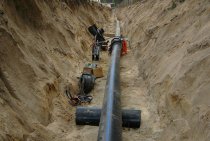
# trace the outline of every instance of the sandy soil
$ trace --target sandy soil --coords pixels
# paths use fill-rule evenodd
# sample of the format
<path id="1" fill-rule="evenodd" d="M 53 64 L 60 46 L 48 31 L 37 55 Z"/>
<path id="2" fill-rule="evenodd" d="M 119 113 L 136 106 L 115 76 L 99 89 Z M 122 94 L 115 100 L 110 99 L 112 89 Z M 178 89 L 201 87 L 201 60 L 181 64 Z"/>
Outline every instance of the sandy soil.
<path id="1" fill-rule="evenodd" d="M 61 140 L 72 140 L 74 134 L 73 131 L 74 121 L 74 107 L 70 106 L 67 98 L 64 93 L 65 87 L 70 86 L 72 95 L 77 93 L 77 78 L 80 74 L 85 63 L 90 60 L 90 45 L 92 41 L 92 36 L 87 32 L 87 27 L 94 23 L 101 27 L 108 22 L 110 10 L 108 8 L 102 7 L 96 4 L 78 5 L 76 1 L 63 2 L 56 0 L 52 1 L 28 0 L 22 0 L 20 1 L 12 0 L 10 1 L 0 1 L 0 140 L 3 141 L 13 140 L 17 141 L 28 140 L 46 141 Z"/>
<path id="2" fill-rule="evenodd" d="M 40 0 L 12 0 L 8 1 L 0 1 L 0 141 L 76 141 L 97 140 L 98 127 L 88 126 L 75 126 L 75 107 L 70 106 L 64 92 L 66 86 L 70 87 L 72 95 L 77 93 L 77 78 L 81 73 L 84 64 L 91 61 L 90 46 L 92 40 L 91 36 L 86 30 L 89 25 L 96 23 L 108 33 L 113 33 L 115 27 L 114 18 L 109 9 L 95 4 L 79 5 L 76 1 Z M 122 108 L 131 109 L 140 109 L 142 113 L 142 124 L 140 129 L 123 129 L 123 141 L 209 141 L 210 135 L 210 88 L 210 49 L 210 4 L 208 0 L 193 0 L 189 1 L 179 0 L 143 0 L 131 6 L 117 9 L 123 33 L 129 40 L 129 53 L 121 58 L 121 76 Z M 95 88 L 91 93 L 94 99 L 91 104 L 86 106 L 101 106 L 103 101 L 106 76 L 110 61 L 107 53 L 103 53 L 99 65 L 103 67 L 105 77 L 96 80 Z"/>
<path id="3" fill-rule="evenodd" d="M 128 7 L 118 9 L 118 16 L 121 20 L 124 33 L 129 37 L 132 56 L 130 58 L 124 58 L 126 63 L 132 65 L 131 69 L 126 71 L 130 75 L 123 75 L 128 79 L 127 83 L 128 87 L 123 94 L 131 100 L 129 107 L 133 103 L 139 103 L 134 106 L 142 109 L 143 119 L 142 129 L 138 130 L 139 134 L 132 132 L 124 133 L 130 141 L 130 135 L 136 140 L 146 140 L 151 141 L 155 140 L 166 141 L 208 141 L 210 138 L 210 100 L 210 91 L 209 87 L 210 81 L 210 47 L 210 19 L 209 15 L 210 11 L 210 3 L 206 0 L 199 1 L 195 0 L 188 1 L 170 0 L 150 0 L 146 1 L 142 1 Z M 131 90 L 129 82 L 134 82 Z M 133 77 L 133 81 L 129 81 L 129 77 Z M 133 91 L 134 95 L 131 97 L 130 91 Z M 130 63 L 132 57 L 135 63 Z M 134 101 L 132 97 L 134 97 L 139 100 Z"/>

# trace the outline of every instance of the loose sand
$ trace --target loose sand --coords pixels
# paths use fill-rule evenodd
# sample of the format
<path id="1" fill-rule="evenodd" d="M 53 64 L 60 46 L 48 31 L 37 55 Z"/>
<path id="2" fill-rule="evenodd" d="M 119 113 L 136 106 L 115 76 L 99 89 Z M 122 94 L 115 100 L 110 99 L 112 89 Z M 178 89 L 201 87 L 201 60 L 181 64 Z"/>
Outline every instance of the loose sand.
<path id="1" fill-rule="evenodd" d="M 96 22 L 99 27 L 103 27 L 109 36 L 115 31 L 114 16 L 109 9 L 96 4 L 80 5 L 72 1 L 27 0 L 0 1 L 0 140 L 5 141 L 84 141 L 97 139 L 98 127 L 90 126 L 75 126 L 75 108 L 70 105 L 64 91 L 66 87 L 70 87 L 72 94 L 76 94 L 78 90 L 77 83 L 84 64 L 91 61 L 91 54 L 90 45 L 92 41 L 91 35 L 87 31 L 88 26 Z M 129 38 L 129 53 L 121 58 L 121 90 L 122 108 L 131 109 L 140 109 L 142 113 L 142 124 L 140 129 L 123 129 L 123 141 L 209 141 L 210 137 L 210 69 L 210 4 L 208 0 L 193 0 L 189 1 L 173 0 L 143 0 L 131 6 L 117 9 L 117 15 L 121 22 L 122 33 Z M 105 77 L 96 80 L 95 89 L 90 93 L 94 96 L 92 103 L 84 106 L 102 106 L 106 81 L 106 76 L 109 65 L 110 57 L 103 51 L 99 65 L 103 67 Z"/>
<path id="2" fill-rule="evenodd" d="M 0 141 L 12 140 L 19 141 L 25 140 L 50 141 L 73 140 L 74 136 L 73 132 L 76 127 L 74 121 L 74 112 L 75 108 L 68 103 L 68 99 L 65 95 L 64 91 L 66 86 L 71 87 L 71 94 L 77 94 L 77 83 L 83 67 L 85 63 L 91 60 L 90 55 L 91 51 L 90 46 L 92 39 L 91 35 L 87 32 L 87 27 L 96 22 L 99 27 L 103 27 L 109 20 L 110 9 L 101 6 L 96 4 L 81 5 L 77 5 L 78 1 L 74 2 L 70 1 L 68 3 L 57 0 L 52 1 L 24 0 L 18 1 L 13 0 L 9 1 L 0 1 Z M 81 132 L 76 131 L 76 134 Z"/>
<path id="3" fill-rule="evenodd" d="M 134 90 L 135 95 L 140 95 L 135 99 L 131 98 L 129 106 L 134 102 L 138 103 L 135 107 L 139 106 L 142 110 L 142 126 L 137 135 L 135 132 L 126 133 L 129 141 L 131 136 L 136 138 L 132 140 L 146 140 L 151 141 L 155 140 L 162 141 L 206 141 L 210 140 L 210 83 L 210 3 L 206 0 L 193 0 L 187 1 L 173 0 L 149 0 L 147 1 L 141 1 L 128 7 L 118 9 L 118 16 L 121 20 L 124 33 L 130 39 L 131 54 L 134 54 L 124 62 L 133 66 L 128 73 L 133 75 L 133 83 L 138 89 L 128 87 L 124 95 L 133 95 L 129 92 Z M 133 57 L 135 63 L 130 63 L 131 57 Z"/>

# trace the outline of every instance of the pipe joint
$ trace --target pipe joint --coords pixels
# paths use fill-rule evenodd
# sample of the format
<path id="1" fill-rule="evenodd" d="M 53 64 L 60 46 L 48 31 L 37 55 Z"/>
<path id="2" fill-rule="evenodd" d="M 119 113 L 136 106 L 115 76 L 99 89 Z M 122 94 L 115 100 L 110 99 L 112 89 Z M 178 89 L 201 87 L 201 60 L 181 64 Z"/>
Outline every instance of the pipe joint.
<path id="1" fill-rule="evenodd" d="M 121 44 L 122 42 L 122 41 L 121 37 L 117 36 L 116 36 L 112 39 L 111 43 L 111 47 L 113 47 L 114 44 L 117 43 Z M 119 47 L 121 47 L 120 45 Z"/>

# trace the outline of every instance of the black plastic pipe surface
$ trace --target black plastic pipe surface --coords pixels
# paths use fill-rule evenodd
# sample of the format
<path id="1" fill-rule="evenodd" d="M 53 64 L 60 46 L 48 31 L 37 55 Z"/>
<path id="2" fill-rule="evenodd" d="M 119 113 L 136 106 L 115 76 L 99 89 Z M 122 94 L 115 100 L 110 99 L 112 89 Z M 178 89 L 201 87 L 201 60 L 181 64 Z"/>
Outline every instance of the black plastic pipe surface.
<path id="1" fill-rule="evenodd" d="M 76 112 L 76 124 L 79 125 L 87 125 L 98 126 L 100 121 L 101 109 L 102 108 L 92 107 L 77 107 Z M 126 109 L 122 110 L 122 127 L 131 128 L 139 128 L 141 123 L 141 111 L 139 110 L 129 110 Z"/>
<path id="2" fill-rule="evenodd" d="M 99 128 L 98 137 L 98 141 L 121 141 L 122 139 L 122 114 L 121 110 L 120 89 L 120 57 L 122 45 L 120 37 L 120 34 L 119 21 L 117 21 L 116 30 L 116 37 L 118 37 L 112 44 L 112 52 L 111 63 L 108 74 L 107 79 L 103 104 L 101 114 Z"/>

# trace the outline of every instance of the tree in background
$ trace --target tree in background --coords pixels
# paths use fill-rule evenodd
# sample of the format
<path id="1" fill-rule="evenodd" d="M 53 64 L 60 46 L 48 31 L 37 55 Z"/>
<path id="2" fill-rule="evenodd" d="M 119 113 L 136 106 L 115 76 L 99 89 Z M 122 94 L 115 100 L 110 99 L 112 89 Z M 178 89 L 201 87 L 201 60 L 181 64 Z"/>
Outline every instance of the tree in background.
<path id="1" fill-rule="evenodd" d="M 124 0 L 101 0 L 102 3 L 113 3 L 118 4 Z"/>
<path id="2" fill-rule="evenodd" d="M 115 4 L 118 4 L 122 2 L 124 0 L 115 0 Z"/>

